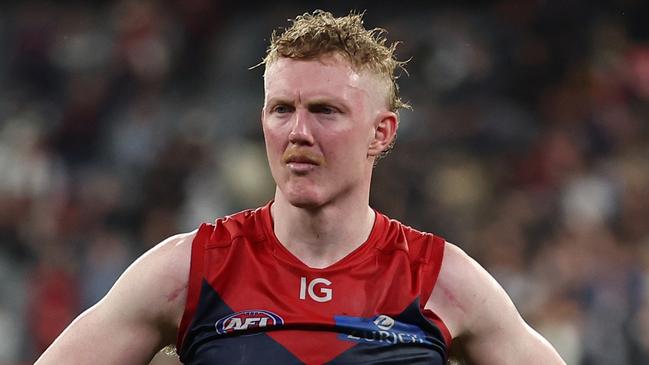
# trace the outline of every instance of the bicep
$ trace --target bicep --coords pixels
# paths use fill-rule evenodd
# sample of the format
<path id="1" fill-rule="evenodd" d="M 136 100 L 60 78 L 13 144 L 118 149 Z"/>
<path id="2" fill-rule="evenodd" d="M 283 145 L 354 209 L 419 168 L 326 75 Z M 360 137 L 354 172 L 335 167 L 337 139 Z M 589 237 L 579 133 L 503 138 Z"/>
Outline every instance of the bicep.
<path id="1" fill-rule="evenodd" d="M 76 318 L 39 359 L 36 365 L 59 364 L 147 364 L 162 344 L 162 336 L 155 326 L 143 320 L 140 321 L 129 319 L 130 315 L 127 308 L 117 308 L 111 307 L 111 302 L 106 298 Z"/>
<path id="2" fill-rule="evenodd" d="M 429 302 L 431 306 L 440 311 L 443 319 L 448 320 L 454 337 L 458 337 L 457 344 L 463 347 L 462 352 L 470 363 L 483 364 L 563 364 L 563 362 L 549 343 L 525 323 L 506 292 L 486 270 L 455 245 L 447 243 L 444 255 L 444 259 L 437 284 Z"/>
<path id="3" fill-rule="evenodd" d="M 460 342 L 464 348 L 464 353 L 469 363 L 482 364 L 527 364 L 534 365 L 565 364 L 552 346 L 540 335 L 523 320 L 515 309 L 505 309 L 495 318 L 491 319 L 492 323 L 485 322 L 481 332 L 467 334 Z"/>

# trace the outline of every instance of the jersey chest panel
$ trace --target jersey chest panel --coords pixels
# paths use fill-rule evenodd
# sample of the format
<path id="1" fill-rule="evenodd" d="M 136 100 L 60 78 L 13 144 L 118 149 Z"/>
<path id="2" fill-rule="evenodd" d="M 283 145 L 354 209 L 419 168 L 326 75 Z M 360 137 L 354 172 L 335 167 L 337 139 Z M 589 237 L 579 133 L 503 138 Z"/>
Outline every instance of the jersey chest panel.
<path id="1" fill-rule="evenodd" d="M 421 313 L 420 296 L 429 265 L 423 260 L 412 260 L 407 250 L 383 250 L 375 243 L 367 242 L 345 262 L 340 262 L 326 269 L 312 269 L 298 263 L 267 237 L 257 222 L 251 235 L 231 234 L 237 230 L 230 229 L 224 240 L 214 238 L 221 234 L 215 231 L 226 228 L 218 225 L 200 229 L 213 231 L 197 235 L 197 239 L 211 237 L 203 242 L 193 242 L 201 246 L 202 271 L 198 298 L 180 348 L 181 360 L 187 364 L 422 364 L 443 364 L 446 356 L 446 344 L 440 328 Z M 385 239 L 405 239 L 398 234 L 379 237 Z"/>

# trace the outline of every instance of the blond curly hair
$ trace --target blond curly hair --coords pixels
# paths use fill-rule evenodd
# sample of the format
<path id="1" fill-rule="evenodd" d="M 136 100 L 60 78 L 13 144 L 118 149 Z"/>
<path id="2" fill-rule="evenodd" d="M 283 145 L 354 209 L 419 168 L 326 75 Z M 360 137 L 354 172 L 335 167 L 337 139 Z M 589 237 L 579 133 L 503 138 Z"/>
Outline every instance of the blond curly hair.
<path id="1" fill-rule="evenodd" d="M 348 16 L 334 17 L 331 13 L 321 10 L 317 10 L 312 13 L 306 13 L 291 20 L 292 25 L 279 34 L 273 30 L 270 44 L 265 57 L 261 64 L 265 64 L 266 68 L 280 57 L 295 59 L 314 59 L 337 52 L 346 58 L 354 69 L 358 71 L 369 70 L 388 82 L 388 106 L 391 111 L 396 112 L 403 108 L 411 108 L 408 104 L 402 101 L 398 96 L 397 71 L 403 71 L 407 73 L 404 66 L 407 61 L 398 61 L 393 54 L 399 42 L 386 45 L 385 30 L 378 28 L 368 30 L 363 27 L 363 13 L 351 12 Z"/>

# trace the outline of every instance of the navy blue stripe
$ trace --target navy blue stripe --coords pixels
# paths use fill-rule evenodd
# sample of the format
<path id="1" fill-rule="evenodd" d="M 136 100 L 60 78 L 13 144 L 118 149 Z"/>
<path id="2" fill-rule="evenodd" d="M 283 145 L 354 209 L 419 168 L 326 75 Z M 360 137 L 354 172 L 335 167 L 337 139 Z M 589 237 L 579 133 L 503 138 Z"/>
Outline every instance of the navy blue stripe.
<path id="1" fill-rule="evenodd" d="M 181 361 L 187 365 L 226 365 L 238 364 L 242 365 L 265 364 L 303 364 L 295 356 L 265 333 L 257 333 L 234 336 L 223 336 L 216 331 L 215 324 L 218 320 L 234 313 L 232 309 L 227 305 L 207 282 L 203 280 L 201 288 L 200 299 L 194 318 L 190 324 L 184 347 L 179 353 Z"/>

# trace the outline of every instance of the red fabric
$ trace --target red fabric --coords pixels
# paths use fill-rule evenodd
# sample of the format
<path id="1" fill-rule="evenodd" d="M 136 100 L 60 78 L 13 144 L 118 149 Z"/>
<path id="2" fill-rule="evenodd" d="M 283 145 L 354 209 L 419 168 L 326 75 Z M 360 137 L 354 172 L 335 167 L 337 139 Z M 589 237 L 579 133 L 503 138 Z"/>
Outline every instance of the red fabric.
<path id="1" fill-rule="evenodd" d="M 421 313 L 439 328 L 448 347 L 452 337 L 439 316 L 423 308 L 435 284 L 441 265 L 445 241 L 431 234 L 419 232 L 377 212 L 374 226 L 368 240 L 353 252 L 327 268 L 319 269 L 308 267 L 286 249 L 274 235 L 270 203 L 262 208 L 243 212 L 218 220 L 214 226 L 202 226 L 193 244 L 188 304 L 180 326 L 178 349 L 182 349 L 183 339 L 196 309 L 202 276 L 234 312 L 256 309 L 263 309 L 280 314 L 287 323 L 297 326 L 333 325 L 336 315 L 370 317 L 381 314 L 395 317 L 419 297 Z M 302 331 L 286 330 L 267 332 L 270 336 L 299 358 L 308 359 L 308 363 L 324 363 L 353 346 L 353 342 L 338 341 L 336 332 L 314 331 L 305 336 Z M 309 298 L 300 299 L 302 277 L 308 282 L 318 278 L 330 280 L 333 297 L 331 301 L 316 303 Z M 195 264 L 195 260 L 204 261 L 204 264 Z M 324 343 L 328 351 L 321 351 Z"/>
<path id="2" fill-rule="evenodd" d="M 204 250 L 202 243 L 208 240 L 212 229 L 209 225 L 203 224 L 198 230 L 192 244 L 190 270 L 188 282 L 187 299 L 184 313 L 179 328 L 177 340 L 178 349 L 180 349 L 184 340 L 184 336 L 192 318 L 199 300 L 204 260 L 203 254 Z"/>

